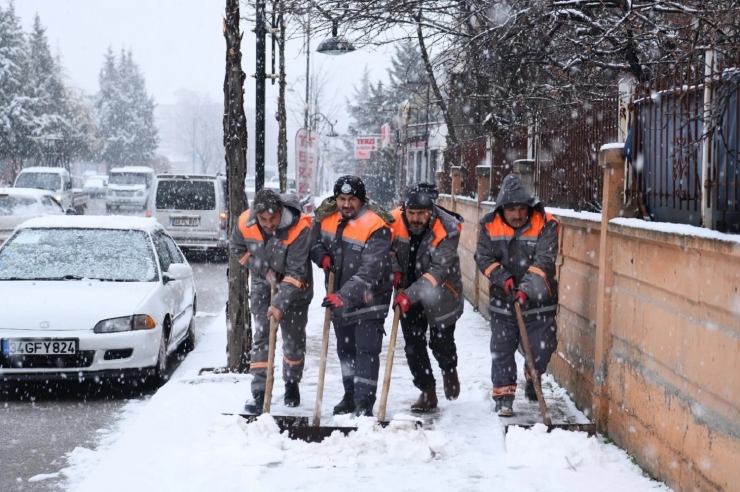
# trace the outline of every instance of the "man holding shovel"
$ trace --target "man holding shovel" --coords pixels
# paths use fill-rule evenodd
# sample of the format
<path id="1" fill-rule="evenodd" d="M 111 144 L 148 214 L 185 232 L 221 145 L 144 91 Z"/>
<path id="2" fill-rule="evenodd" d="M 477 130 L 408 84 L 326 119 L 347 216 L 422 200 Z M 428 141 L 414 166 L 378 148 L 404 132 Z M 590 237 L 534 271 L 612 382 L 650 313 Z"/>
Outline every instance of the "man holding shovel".
<path id="1" fill-rule="evenodd" d="M 492 397 L 495 402 L 495 411 L 501 416 L 512 416 L 517 377 L 515 353 L 521 338 L 513 303 L 520 304 L 533 355 L 537 374 L 543 374 L 557 345 L 555 316 L 558 302 L 558 289 L 555 264 L 558 251 L 559 224 L 527 190 L 518 175 L 510 174 L 504 178 L 494 211 L 483 216 L 475 256 L 477 266 L 489 280 L 489 311 L 492 331 L 490 347 L 492 358 L 491 374 L 493 386 Z M 526 380 L 525 395 L 530 401 L 537 401 L 537 396 L 529 371 L 525 365 Z"/>
<path id="2" fill-rule="evenodd" d="M 394 286 L 405 291 L 397 296 L 393 306 L 400 306 L 402 312 L 401 325 L 405 341 L 406 358 L 413 377 L 413 383 L 422 392 L 417 401 L 410 406 L 412 411 L 427 412 L 437 408 L 436 384 L 427 350 L 427 330 L 429 326 L 429 346 L 442 371 L 445 398 L 453 400 L 459 396 L 460 386 L 457 370 L 457 355 L 454 337 L 455 324 L 462 314 L 464 305 L 459 257 L 457 252 L 463 218 L 438 206 L 433 201 L 439 196 L 436 186 L 425 183 L 417 183 L 406 188 L 404 204 L 391 213 L 395 220 L 392 225 L 393 239 L 391 251 L 394 274 Z"/>
<path id="3" fill-rule="evenodd" d="M 390 254 L 391 231 L 385 223 L 393 219 L 377 207 L 370 208 L 367 202 L 365 185 L 358 176 L 343 176 L 334 184 L 334 198 L 326 200 L 317 210 L 312 232 L 311 259 L 326 272 L 333 268 L 335 280 L 332 292 L 324 298 L 322 306 L 332 308 L 332 320 L 337 340 L 337 351 L 341 366 L 345 397 L 334 408 L 334 414 L 354 413 L 359 416 L 372 416 L 377 389 L 384 320 L 387 316 L 393 287 Z"/>
<path id="4" fill-rule="evenodd" d="M 284 405 L 294 407 L 300 404 L 299 383 L 303 374 L 306 342 L 306 329 L 309 305 L 313 297 L 313 279 L 309 255 L 312 219 L 301 212 L 297 197 L 291 194 L 280 195 L 270 189 L 264 189 L 256 194 L 251 209 L 242 213 L 230 239 L 230 251 L 239 258 L 239 263 L 250 269 L 251 276 L 250 307 L 254 322 L 250 369 L 253 379 L 251 389 L 253 398 L 245 404 L 246 413 L 258 415 L 263 411 L 268 362 L 270 318 L 274 318 L 281 326 L 283 342 L 283 379 L 285 383 Z M 277 290 L 275 297 L 270 296 L 273 286 Z"/>

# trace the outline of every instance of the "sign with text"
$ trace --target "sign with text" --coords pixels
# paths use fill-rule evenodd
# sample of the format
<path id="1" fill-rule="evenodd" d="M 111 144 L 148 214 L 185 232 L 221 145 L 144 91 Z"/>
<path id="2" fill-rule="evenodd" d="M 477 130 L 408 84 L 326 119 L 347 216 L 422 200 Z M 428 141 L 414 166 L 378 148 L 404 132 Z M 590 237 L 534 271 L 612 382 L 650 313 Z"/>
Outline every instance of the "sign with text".
<path id="1" fill-rule="evenodd" d="M 381 126 L 380 134 L 383 147 L 385 148 L 389 146 L 391 142 L 391 135 L 392 129 L 390 124 L 387 123 Z"/>
<path id="2" fill-rule="evenodd" d="M 299 200 L 312 193 L 316 173 L 317 157 L 317 133 L 301 127 L 296 134 L 295 141 L 295 153 L 296 190 Z"/>
<path id="3" fill-rule="evenodd" d="M 376 136 L 359 136 L 355 138 L 354 151 L 354 158 L 357 160 L 366 160 L 371 158 L 371 152 L 379 150 L 378 149 Z"/>

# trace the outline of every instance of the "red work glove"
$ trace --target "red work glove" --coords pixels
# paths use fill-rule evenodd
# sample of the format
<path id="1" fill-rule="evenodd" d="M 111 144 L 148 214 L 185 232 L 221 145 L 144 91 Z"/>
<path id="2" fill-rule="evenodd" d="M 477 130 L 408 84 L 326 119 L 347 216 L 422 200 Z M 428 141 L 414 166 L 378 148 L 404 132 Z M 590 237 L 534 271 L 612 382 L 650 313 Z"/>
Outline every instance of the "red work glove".
<path id="1" fill-rule="evenodd" d="M 344 303 L 341 297 L 337 294 L 333 293 L 325 296 L 321 305 L 321 306 L 326 308 L 329 307 L 334 308 L 338 308 L 344 306 Z"/>
<path id="2" fill-rule="evenodd" d="M 402 313 L 406 313 L 411 307 L 411 303 L 409 299 L 405 293 L 400 293 L 396 298 L 393 304 L 393 308 L 400 307 Z"/>
<path id="3" fill-rule="evenodd" d="M 528 300 L 528 296 L 525 293 L 520 290 L 519 292 L 518 290 L 515 296 L 514 301 L 519 303 L 523 307 Z"/>
<path id="4" fill-rule="evenodd" d="M 397 290 L 401 287 L 402 277 L 402 276 L 401 272 L 394 272 L 393 275 L 393 287 Z"/>
<path id="5" fill-rule="evenodd" d="M 330 256 L 327 255 L 322 258 L 320 262 L 320 266 L 324 271 L 327 274 L 331 267 L 331 260 Z"/>
<path id="6" fill-rule="evenodd" d="M 503 288 L 505 292 L 507 295 L 511 295 L 513 290 L 515 286 L 514 281 L 514 277 L 509 277 L 504 284 Z"/>

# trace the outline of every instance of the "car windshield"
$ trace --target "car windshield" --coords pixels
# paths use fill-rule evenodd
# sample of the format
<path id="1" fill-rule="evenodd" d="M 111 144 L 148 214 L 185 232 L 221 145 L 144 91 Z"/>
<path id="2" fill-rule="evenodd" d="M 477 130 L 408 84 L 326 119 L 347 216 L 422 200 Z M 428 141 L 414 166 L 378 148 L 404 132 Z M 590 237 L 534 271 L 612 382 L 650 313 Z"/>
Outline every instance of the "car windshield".
<path id="1" fill-rule="evenodd" d="M 15 187 L 22 188 L 29 188 L 56 191 L 62 188 L 61 183 L 62 183 L 60 174 L 55 173 L 37 172 L 30 172 L 26 173 L 21 173 L 18 177 L 15 183 Z"/>
<path id="2" fill-rule="evenodd" d="M 110 174 L 109 184 L 120 185 L 148 185 L 147 175 L 146 173 L 124 172 L 115 172 Z"/>
<path id="3" fill-rule="evenodd" d="M 150 240 L 145 232 L 128 230 L 51 228 L 23 229 L 9 239 L 0 250 L 0 280 L 72 280 L 85 278 L 118 281 L 145 282 L 157 280 L 157 270 Z"/>
<path id="4" fill-rule="evenodd" d="M 0 195 L 0 216 L 21 215 L 30 215 L 40 212 L 42 208 L 38 201 L 34 198 L 28 197 L 23 197 L 4 195 Z"/>
<path id="5" fill-rule="evenodd" d="M 216 207 L 216 202 L 214 181 L 161 180 L 157 186 L 156 201 L 156 209 L 183 210 L 214 210 Z"/>

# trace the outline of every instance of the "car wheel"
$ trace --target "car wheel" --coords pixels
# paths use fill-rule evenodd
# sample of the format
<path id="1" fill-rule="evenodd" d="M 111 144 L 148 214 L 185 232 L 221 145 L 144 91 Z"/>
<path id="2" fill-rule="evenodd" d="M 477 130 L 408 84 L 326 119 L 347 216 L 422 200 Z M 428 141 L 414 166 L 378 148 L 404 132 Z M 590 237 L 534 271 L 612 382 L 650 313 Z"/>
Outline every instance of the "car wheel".
<path id="1" fill-rule="evenodd" d="M 182 345 L 182 349 L 184 353 L 188 353 L 194 350 L 195 346 L 195 324 L 196 304 L 194 298 L 193 305 L 193 315 L 190 323 L 188 329 L 187 335 Z"/>
<path id="2" fill-rule="evenodd" d="M 152 382 L 155 387 L 159 387 L 166 383 L 169 378 L 168 369 L 167 344 L 167 334 L 168 330 L 163 329 L 162 335 L 159 346 L 157 362 L 154 371 L 153 380 Z M 165 321 L 165 323 L 169 323 L 169 321 Z"/>

